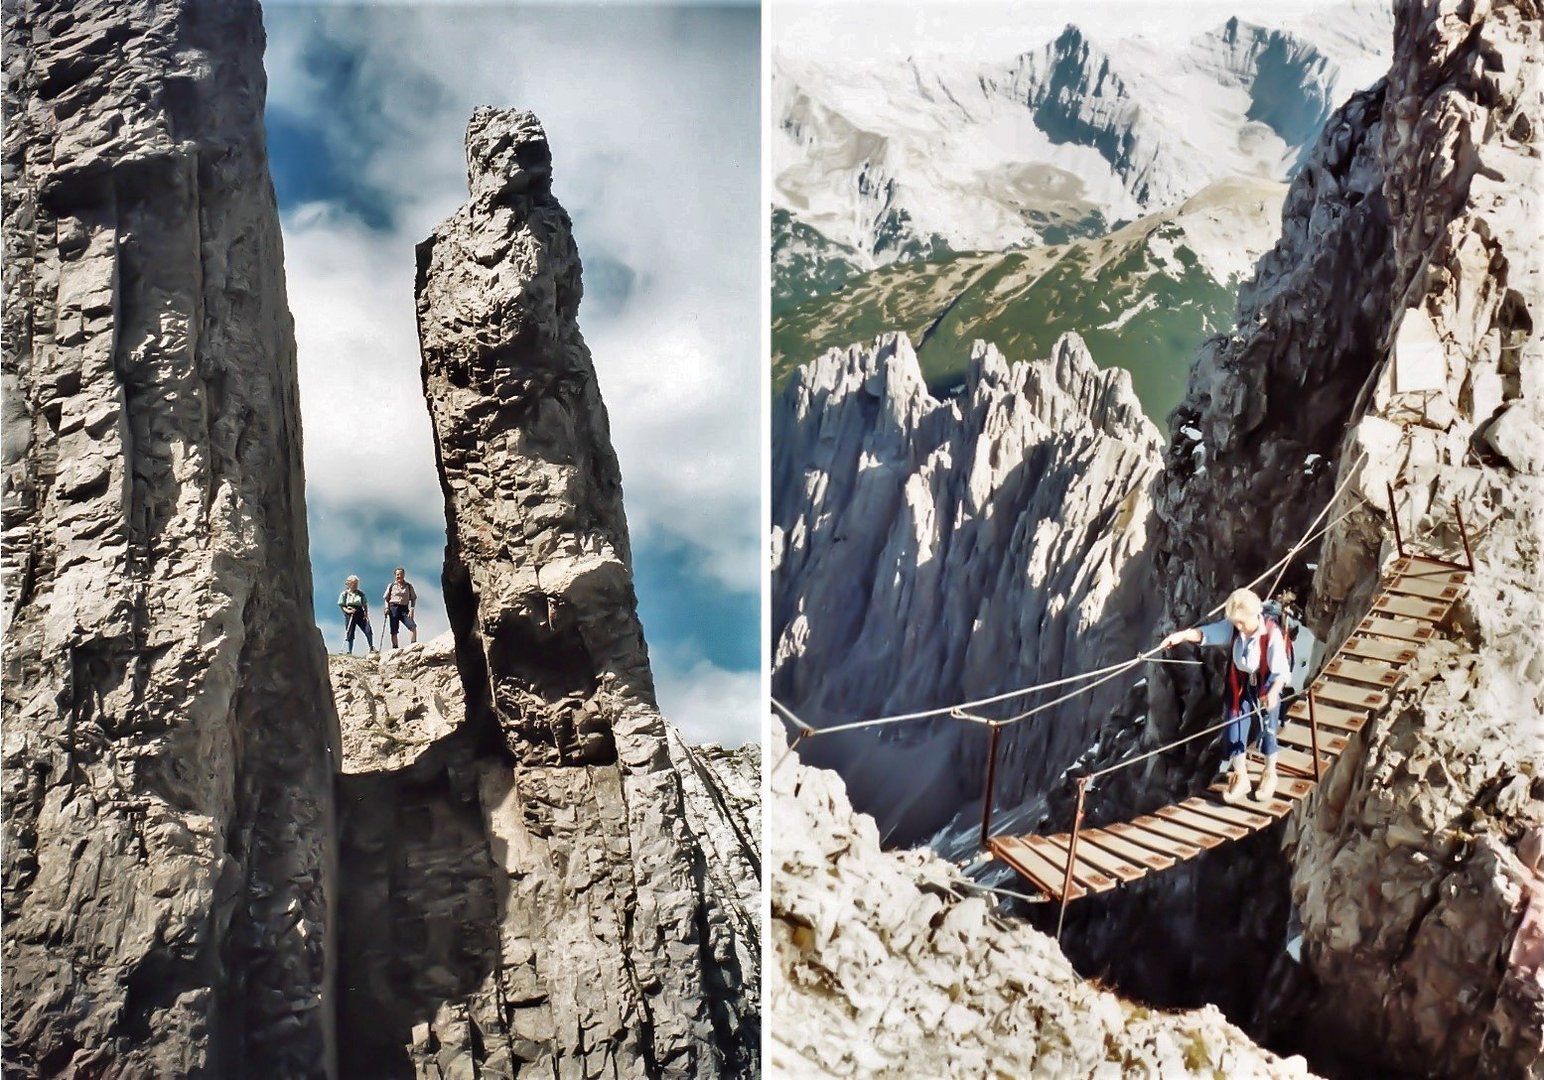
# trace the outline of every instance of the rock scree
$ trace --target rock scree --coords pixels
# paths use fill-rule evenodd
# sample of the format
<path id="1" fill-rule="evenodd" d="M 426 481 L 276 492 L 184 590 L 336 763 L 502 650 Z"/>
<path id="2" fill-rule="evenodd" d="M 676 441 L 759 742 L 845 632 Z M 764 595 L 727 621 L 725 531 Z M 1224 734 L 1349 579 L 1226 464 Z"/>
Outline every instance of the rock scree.
<path id="1" fill-rule="evenodd" d="M 864 1077 L 1103 1076 L 1307 1078 L 1303 1058 L 1280 1058 L 1259 1048 L 1211 1006 L 1180 1014 L 1154 1010 L 1124 999 L 1080 977 L 1050 937 L 998 912 L 995 899 L 927 849 L 884 853 L 874 819 L 852 811 L 841 778 L 834 772 L 806 767 L 774 737 L 770 820 L 778 824 L 771 837 L 772 876 L 771 937 L 776 960 L 769 978 L 768 1006 L 775 1020 L 769 1043 L 769 1067 L 780 1075 Z"/>

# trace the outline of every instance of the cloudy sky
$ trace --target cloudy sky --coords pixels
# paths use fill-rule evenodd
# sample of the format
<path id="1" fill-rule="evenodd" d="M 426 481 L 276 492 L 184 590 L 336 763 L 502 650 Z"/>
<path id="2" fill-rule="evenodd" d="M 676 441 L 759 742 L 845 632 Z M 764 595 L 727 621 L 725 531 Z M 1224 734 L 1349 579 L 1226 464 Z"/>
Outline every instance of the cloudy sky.
<path id="1" fill-rule="evenodd" d="M 448 629 L 438 591 L 446 531 L 419 371 L 413 298 L 414 246 L 466 198 L 462 135 L 474 104 L 528 107 L 542 119 L 554 156 L 554 192 L 572 215 L 586 279 L 579 320 L 595 360 L 623 475 L 640 607 L 663 710 L 690 738 L 739 744 L 755 737 L 759 722 L 760 275 L 759 14 L 754 5 L 296 4 L 266 3 L 269 147 L 284 231 L 289 295 L 299 348 L 316 615 L 332 651 L 343 647 L 335 601 L 346 573 L 358 573 L 375 609 L 392 567 L 400 562 L 420 589 L 421 638 Z"/>
<path id="2" fill-rule="evenodd" d="M 773 49 L 808 58 L 850 58 L 955 55 L 985 60 L 1007 59 L 1052 39 L 1070 22 L 1101 41 L 1136 35 L 1155 41 L 1182 42 L 1235 16 L 1279 27 L 1312 22 L 1322 13 L 1351 9 L 1388 9 L 1387 0 L 1066 0 L 817 0 L 804 2 L 769 4 L 769 32 Z"/>

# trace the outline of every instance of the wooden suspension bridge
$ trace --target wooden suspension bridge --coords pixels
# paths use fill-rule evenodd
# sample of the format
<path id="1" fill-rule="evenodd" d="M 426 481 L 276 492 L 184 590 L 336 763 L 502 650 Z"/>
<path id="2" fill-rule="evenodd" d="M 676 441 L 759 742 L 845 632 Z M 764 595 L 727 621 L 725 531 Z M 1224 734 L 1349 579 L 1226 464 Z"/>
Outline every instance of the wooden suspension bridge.
<path id="1" fill-rule="evenodd" d="M 1084 803 L 1089 782 L 1197 737 L 1192 735 L 1078 779 L 1076 807 L 1071 832 L 1057 835 L 992 836 L 990 832 L 992 779 L 995 768 L 998 728 L 992 729 L 981 839 L 991 855 L 1012 868 L 1034 888 L 1033 899 L 1061 903 L 1063 917 L 1067 902 L 1108 891 L 1269 827 L 1309 796 L 1327 770 L 1374 715 L 1384 710 L 1419 646 L 1432 637 L 1468 584 L 1474 564 L 1461 513 L 1454 503 L 1466 563 L 1406 553 L 1394 518 L 1398 554 L 1366 616 L 1324 664 L 1309 687 L 1288 710 L 1279 733 L 1278 788 L 1269 801 L 1224 802 L 1221 778 L 1202 793 L 1128 821 L 1084 829 Z M 1252 754 L 1249 766 L 1252 789 L 1257 783 L 1264 763 Z"/>

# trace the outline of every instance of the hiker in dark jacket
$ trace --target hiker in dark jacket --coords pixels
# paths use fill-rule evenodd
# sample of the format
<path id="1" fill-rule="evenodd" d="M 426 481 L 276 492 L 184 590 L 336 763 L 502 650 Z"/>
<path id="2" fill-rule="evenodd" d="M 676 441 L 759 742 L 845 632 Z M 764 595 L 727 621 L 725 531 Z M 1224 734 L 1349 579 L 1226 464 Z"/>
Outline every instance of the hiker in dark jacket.
<path id="1" fill-rule="evenodd" d="M 338 606 L 345 616 L 346 624 L 346 643 L 348 653 L 352 654 L 356 630 L 362 629 L 371 653 L 376 651 L 373 641 L 373 632 L 369 621 L 367 600 L 359 588 L 359 578 L 353 574 L 346 578 L 345 587 L 338 600 Z"/>
<path id="2" fill-rule="evenodd" d="M 393 580 L 386 588 L 383 599 L 387 611 L 391 644 L 393 648 L 399 648 L 398 627 L 404 624 L 411 633 L 410 644 L 417 644 L 416 607 L 416 591 L 413 585 L 406 580 L 404 567 L 395 567 Z"/>
<path id="3" fill-rule="evenodd" d="M 1216 646 L 1231 645 L 1229 680 L 1227 746 L 1232 776 L 1224 797 L 1229 802 L 1241 801 L 1249 789 L 1245 755 L 1252 724 L 1257 722 L 1260 730 L 1260 748 L 1266 763 L 1254 798 L 1267 803 L 1274 794 L 1278 782 L 1277 763 L 1281 697 L 1290 685 L 1291 663 L 1285 631 L 1276 620 L 1265 615 L 1262 599 L 1250 589 L 1237 589 L 1226 599 L 1223 619 L 1169 634 L 1161 644 L 1166 650 L 1184 642 Z"/>

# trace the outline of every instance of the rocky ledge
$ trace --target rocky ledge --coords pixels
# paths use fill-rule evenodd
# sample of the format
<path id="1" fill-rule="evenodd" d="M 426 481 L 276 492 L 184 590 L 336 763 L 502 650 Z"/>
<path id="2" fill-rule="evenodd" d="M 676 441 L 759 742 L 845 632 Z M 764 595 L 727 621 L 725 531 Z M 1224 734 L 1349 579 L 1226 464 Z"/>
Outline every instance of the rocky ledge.
<path id="1" fill-rule="evenodd" d="M 769 1048 L 771 1069 L 785 1074 L 879 1077 L 1205 1077 L 1308 1077 L 1302 1058 L 1281 1059 L 1257 1047 L 1212 1006 L 1188 1012 L 1163 1012 L 1129 1002 L 1080 977 L 1050 937 L 998 913 L 994 898 L 927 850 L 883 853 L 875 820 L 852 811 L 842 779 L 833 772 L 806 767 L 774 738 L 771 800 L 772 946 L 777 959 L 769 978 L 768 1007 L 775 1019 Z"/>

